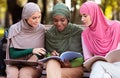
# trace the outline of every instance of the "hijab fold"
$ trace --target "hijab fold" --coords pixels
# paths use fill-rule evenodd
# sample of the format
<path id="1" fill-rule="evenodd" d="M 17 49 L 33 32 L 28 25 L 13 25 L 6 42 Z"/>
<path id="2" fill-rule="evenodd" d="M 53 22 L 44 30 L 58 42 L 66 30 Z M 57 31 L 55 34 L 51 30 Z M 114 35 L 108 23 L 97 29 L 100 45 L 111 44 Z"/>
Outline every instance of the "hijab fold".
<path id="1" fill-rule="evenodd" d="M 22 49 L 35 48 L 39 48 L 44 47 L 44 39 L 45 29 L 44 25 L 40 24 L 36 27 L 33 27 L 29 25 L 26 21 L 26 19 L 28 19 L 33 13 L 37 12 L 41 12 L 39 6 L 37 4 L 30 2 L 26 4 L 23 9 L 22 14 L 22 19 L 18 22 L 17 23 L 12 25 L 9 30 L 9 33 L 8 40 L 11 40 L 10 47 L 12 47 Z"/>
<path id="2" fill-rule="evenodd" d="M 95 55 L 101 55 L 103 56 L 107 54 L 105 53 L 109 53 L 108 52 L 117 48 L 118 44 L 120 41 L 120 22 L 116 21 L 112 21 L 107 19 L 103 14 L 103 13 L 100 8 L 97 4 L 91 1 L 90 1 L 83 3 L 83 4 L 80 8 L 80 14 L 86 14 L 90 15 L 92 23 L 88 28 L 83 31 L 82 35 L 84 39 L 85 43 L 90 51 L 91 52 Z"/>
<path id="3" fill-rule="evenodd" d="M 51 26 L 53 27 L 51 29 L 47 31 L 46 36 L 46 49 L 50 52 L 54 51 L 52 50 L 56 50 L 56 51 L 61 53 L 65 51 L 72 51 L 81 52 L 82 51 L 81 46 L 81 37 L 80 37 L 82 30 L 79 28 L 74 24 L 69 23 L 67 27 L 66 26 L 65 30 L 61 32 L 57 30 L 55 26 Z"/>
<path id="4" fill-rule="evenodd" d="M 69 8 L 64 4 L 62 3 L 57 3 L 53 8 L 52 15 L 52 19 L 56 16 L 58 15 L 66 17 L 67 21 L 68 19 L 68 23 L 67 25 L 64 29 L 63 31 L 59 31 L 54 24 L 46 33 L 46 50 L 49 52 L 53 52 L 51 51 L 55 50 L 61 54 L 62 52 L 69 51 L 73 51 L 80 52 L 82 51 L 81 40 L 81 34 L 82 30 L 78 25 L 70 23 L 70 18 L 71 16 Z"/>

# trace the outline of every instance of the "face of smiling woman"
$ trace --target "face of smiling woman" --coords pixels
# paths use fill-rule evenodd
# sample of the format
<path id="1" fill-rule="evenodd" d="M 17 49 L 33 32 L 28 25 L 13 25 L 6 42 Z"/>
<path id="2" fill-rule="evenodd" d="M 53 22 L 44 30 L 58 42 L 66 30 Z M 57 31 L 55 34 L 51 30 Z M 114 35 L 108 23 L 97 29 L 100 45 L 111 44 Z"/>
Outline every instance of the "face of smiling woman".
<path id="1" fill-rule="evenodd" d="M 41 16 L 41 12 L 36 12 L 31 15 L 33 16 L 31 16 L 27 19 L 27 23 L 31 26 L 33 27 L 37 27 L 40 22 Z"/>
<path id="2" fill-rule="evenodd" d="M 68 23 L 68 22 L 67 18 L 61 15 L 57 15 L 53 17 L 53 22 L 54 24 L 58 30 L 58 31 L 62 31 L 67 27 Z"/>

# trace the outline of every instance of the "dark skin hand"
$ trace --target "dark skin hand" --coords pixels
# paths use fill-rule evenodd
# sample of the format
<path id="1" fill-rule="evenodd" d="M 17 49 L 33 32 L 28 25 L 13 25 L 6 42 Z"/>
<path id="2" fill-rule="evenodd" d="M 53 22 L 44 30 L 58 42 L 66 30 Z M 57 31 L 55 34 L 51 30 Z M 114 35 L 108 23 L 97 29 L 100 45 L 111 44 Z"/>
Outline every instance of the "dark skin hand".
<path id="1" fill-rule="evenodd" d="M 51 52 L 51 55 L 54 56 L 59 56 L 59 53 L 55 50 Z"/>
<path id="2" fill-rule="evenodd" d="M 69 68 L 71 68 L 71 64 L 68 60 L 64 60 L 64 67 Z M 59 52 L 58 52 L 55 50 L 51 52 L 51 55 L 54 56 L 59 56 Z"/>
<path id="3" fill-rule="evenodd" d="M 67 68 L 71 68 L 72 67 L 70 62 L 68 60 L 64 60 L 64 66 Z"/>

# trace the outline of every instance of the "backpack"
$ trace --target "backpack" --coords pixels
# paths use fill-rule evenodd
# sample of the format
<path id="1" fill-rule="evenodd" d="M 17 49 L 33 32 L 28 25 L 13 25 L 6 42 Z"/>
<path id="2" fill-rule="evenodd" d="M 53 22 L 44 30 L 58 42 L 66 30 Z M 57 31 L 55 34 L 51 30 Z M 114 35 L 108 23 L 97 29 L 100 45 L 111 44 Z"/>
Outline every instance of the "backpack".
<path id="1" fill-rule="evenodd" d="M 4 33 L 4 35 L 0 40 L 0 76 L 6 76 L 5 69 L 6 69 L 6 65 L 4 61 L 4 60 L 6 57 L 6 47 L 8 34 L 8 30 L 7 29 Z"/>

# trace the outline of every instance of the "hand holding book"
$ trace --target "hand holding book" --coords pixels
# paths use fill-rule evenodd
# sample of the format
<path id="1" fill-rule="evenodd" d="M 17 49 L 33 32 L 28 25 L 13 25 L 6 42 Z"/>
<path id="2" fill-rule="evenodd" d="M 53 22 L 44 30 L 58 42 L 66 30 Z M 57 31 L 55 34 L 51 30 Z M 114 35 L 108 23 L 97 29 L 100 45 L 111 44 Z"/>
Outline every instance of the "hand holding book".
<path id="1" fill-rule="evenodd" d="M 77 58 L 81 58 L 79 59 L 80 61 L 78 61 L 79 65 L 83 64 L 83 58 L 82 54 L 78 52 L 68 51 L 67 51 L 63 53 L 59 56 L 50 56 L 46 58 L 39 60 L 39 62 L 46 62 L 51 59 L 54 59 L 60 62 L 62 67 L 66 67 L 66 64 L 67 65 L 69 64 L 69 66 L 67 66 L 67 67 L 71 67 L 70 66 L 70 65 L 68 62 L 69 61 L 70 62 Z M 75 61 L 74 60 L 74 62 L 75 62 Z M 82 60 L 82 61 L 81 61 L 81 60 Z"/>
<path id="2" fill-rule="evenodd" d="M 106 56 L 94 56 L 89 59 L 88 60 L 83 63 L 85 64 L 83 64 L 85 68 L 87 71 L 91 71 L 91 66 L 97 61 L 105 61 L 111 63 L 117 62 L 120 61 L 120 49 L 116 50 L 115 50 L 107 53 Z"/>
<path id="3" fill-rule="evenodd" d="M 22 66 L 26 66 L 24 65 L 29 66 L 37 66 L 39 64 L 44 63 L 51 59 L 55 59 L 55 60 L 59 61 L 62 67 L 67 67 L 65 66 L 69 67 L 71 66 L 66 66 L 71 64 L 68 63 L 74 60 L 74 59 L 79 58 L 80 58 L 80 61 L 78 61 L 79 65 L 83 64 L 83 58 L 82 54 L 81 54 L 77 52 L 67 51 L 69 52 L 65 52 L 59 56 L 52 56 L 45 58 L 41 59 L 36 62 L 25 60 L 21 60 L 9 59 L 5 59 L 5 63 L 8 64 Z M 66 63 L 67 65 L 65 65 Z M 68 61 L 69 61 L 69 62 L 68 62 Z"/>

